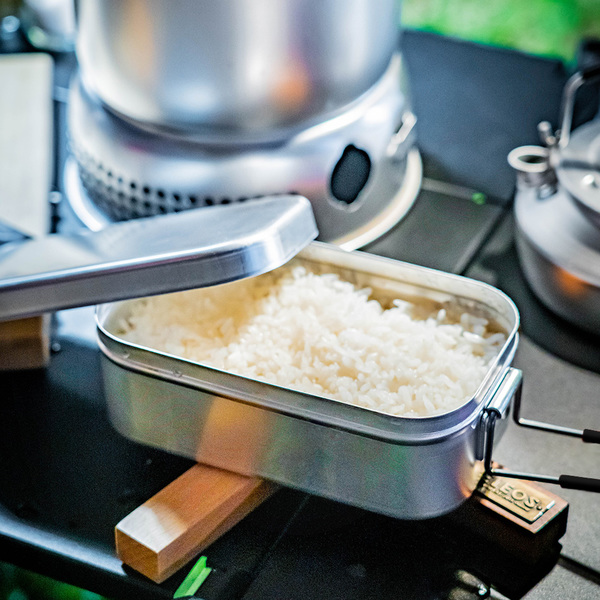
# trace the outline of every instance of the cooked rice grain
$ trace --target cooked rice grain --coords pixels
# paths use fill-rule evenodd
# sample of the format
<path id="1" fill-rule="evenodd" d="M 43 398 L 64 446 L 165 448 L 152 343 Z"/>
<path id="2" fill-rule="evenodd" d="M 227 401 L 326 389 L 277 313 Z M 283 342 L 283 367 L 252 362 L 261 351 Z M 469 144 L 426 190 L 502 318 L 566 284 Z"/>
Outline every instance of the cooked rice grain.
<path id="1" fill-rule="evenodd" d="M 132 303 L 130 314 L 121 323 L 121 332 L 129 341 L 233 373 L 398 416 L 427 416 L 449 411 L 465 403 L 480 385 L 494 356 L 505 339 L 503 335 L 489 332 L 487 320 L 464 313 L 452 324 L 443 308 L 424 319 L 412 318 L 413 305 L 403 300 L 395 301 L 393 307 L 386 310 L 375 300 L 370 299 L 371 289 L 359 289 L 331 274 L 317 275 L 301 267 L 294 267 L 231 284 L 138 300 Z"/>

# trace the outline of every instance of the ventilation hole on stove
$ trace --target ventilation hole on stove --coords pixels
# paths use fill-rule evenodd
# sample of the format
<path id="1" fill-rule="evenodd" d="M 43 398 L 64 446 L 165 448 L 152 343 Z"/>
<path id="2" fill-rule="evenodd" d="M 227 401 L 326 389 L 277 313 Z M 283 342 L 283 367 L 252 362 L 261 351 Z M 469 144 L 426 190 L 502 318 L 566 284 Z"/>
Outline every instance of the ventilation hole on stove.
<path id="1" fill-rule="evenodd" d="M 149 195 L 151 191 L 149 187 L 148 186 L 144 186 L 142 189 L 142 190 L 145 195 Z"/>
<path id="2" fill-rule="evenodd" d="M 114 176 L 113 175 L 112 171 L 108 170 L 110 171 L 106 171 L 108 172 L 106 173 L 108 178 L 110 179 Z"/>
<path id="3" fill-rule="evenodd" d="M 191 195 L 188 197 L 190 202 L 192 205 L 196 205 L 198 201 L 198 198 L 195 196 Z"/>
<path id="4" fill-rule="evenodd" d="M 158 207 L 161 214 L 166 214 L 168 212 L 166 207 L 162 205 Z"/>
<path id="5" fill-rule="evenodd" d="M 166 198 L 165 197 L 165 192 L 162 190 L 157 190 L 157 196 L 162 199 Z"/>
<path id="6" fill-rule="evenodd" d="M 342 155 L 335 166 L 332 173 L 330 181 L 330 191 L 335 199 L 344 204 L 349 205 L 355 201 L 366 184 L 371 170 L 371 161 L 368 154 L 363 150 L 352 145 L 348 145 L 344 150 Z"/>
<path id="7" fill-rule="evenodd" d="M 247 201 L 249 199 L 246 197 L 239 197 L 238 200 L 238 202 L 242 203 Z"/>
<path id="8" fill-rule="evenodd" d="M 206 206 L 213 206 L 215 203 L 212 197 L 206 197 L 204 202 Z"/>
<path id="9" fill-rule="evenodd" d="M 137 189 L 137 185 L 134 181 L 130 182 L 129 186 L 131 190 L 135 190 Z"/>
<path id="10" fill-rule="evenodd" d="M 152 203 L 148 201 L 144 201 L 143 204 L 143 205 L 146 210 L 150 210 L 152 207 Z"/>
<path id="11" fill-rule="evenodd" d="M 181 197 L 180 194 L 176 193 L 174 193 L 173 192 L 172 197 L 174 201 L 174 202 L 178 203 L 181 201 Z"/>
<path id="12" fill-rule="evenodd" d="M 231 200 L 228 198 L 222 198 L 220 202 L 222 205 L 226 205 L 231 203 Z"/>

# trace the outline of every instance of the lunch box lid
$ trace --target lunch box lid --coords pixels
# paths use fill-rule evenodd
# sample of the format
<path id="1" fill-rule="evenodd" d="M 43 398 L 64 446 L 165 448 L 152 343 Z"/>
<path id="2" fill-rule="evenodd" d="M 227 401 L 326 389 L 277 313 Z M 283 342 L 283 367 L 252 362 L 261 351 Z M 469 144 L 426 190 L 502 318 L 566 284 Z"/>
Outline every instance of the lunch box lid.
<path id="1" fill-rule="evenodd" d="M 306 198 L 296 195 L 282 195 L 253 200 L 240 204 L 202 208 L 185 212 L 116 223 L 96 232 L 85 230 L 72 235 L 52 234 L 40 238 L 19 240 L 0 245 L 0 321 L 33 316 L 57 310 L 215 285 L 265 273 L 286 263 L 315 238 L 318 232 L 311 205 Z"/>

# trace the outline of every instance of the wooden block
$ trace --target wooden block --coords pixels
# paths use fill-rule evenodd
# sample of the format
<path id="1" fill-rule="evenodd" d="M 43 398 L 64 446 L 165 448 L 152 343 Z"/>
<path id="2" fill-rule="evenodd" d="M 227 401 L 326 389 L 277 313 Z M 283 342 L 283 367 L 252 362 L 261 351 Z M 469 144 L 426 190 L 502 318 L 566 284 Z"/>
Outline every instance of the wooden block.
<path id="1" fill-rule="evenodd" d="M 196 465 L 189 470 L 123 519 L 115 528 L 116 555 L 127 565 L 158 583 L 162 582 L 231 528 L 273 493 L 277 489 L 276 485 L 258 478 L 247 477 L 205 465 Z"/>
<path id="2" fill-rule="evenodd" d="M 50 354 L 49 327 L 50 318 L 48 314 L 43 316 L 4 322 L 0 322 L 0 371 L 9 370 L 35 369 L 46 366 L 49 360 Z"/>
<path id="3" fill-rule="evenodd" d="M 544 556 L 552 555 L 559 541 L 566 531 L 568 516 L 568 503 L 549 490 L 534 482 L 493 475 L 487 475 L 481 479 L 480 484 L 470 499 L 452 515 L 452 520 L 473 531 L 480 538 L 487 539 L 490 545 L 502 549 L 526 562 L 536 563 L 542 560 Z"/>

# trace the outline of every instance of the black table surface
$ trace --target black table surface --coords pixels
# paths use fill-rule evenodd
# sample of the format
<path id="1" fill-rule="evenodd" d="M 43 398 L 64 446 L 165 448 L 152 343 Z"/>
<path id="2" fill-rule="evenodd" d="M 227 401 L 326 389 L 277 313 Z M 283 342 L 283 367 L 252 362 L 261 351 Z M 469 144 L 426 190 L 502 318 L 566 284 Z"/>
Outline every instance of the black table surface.
<path id="1" fill-rule="evenodd" d="M 375 253 L 485 280 L 506 291 L 517 303 L 523 319 L 516 365 L 524 371 L 524 410 L 527 416 L 578 428 L 600 426 L 600 339 L 580 331 L 551 314 L 532 295 L 523 279 L 514 247 L 512 212 L 513 175 L 506 165 L 506 155 L 515 146 L 536 142 L 536 124 L 545 118 L 556 124 L 562 88 L 568 74 L 559 62 L 417 32 L 406 32 L 402 41 L 425 168 L 424 186 L 411 212 L 396 228 L 365 250 Z M 559 547 L 539 561 L 498 546 L 453 514 L 425 521 L 400 521 L 284 488 L 203 552 L 214 570 L 197 594 L 204 599 L 411 598 L 563 598 L 600 598 L 600 499 L 596 494 L 555 489 L 569 504 L 568 527 Z M 106 410 L 91 307 L 60 312 L 53 318 L 53 352 L 48 369 L 0 374 L 0 559 L 113 598 L 170 598 L 187 571 L 184 569 L 159 586 L 123 566 L 114 553 L 113 528 L 123 517 L 190 467 L 193 462 L 125 440 L 111 427 Z M 587 448 L 574 439 L 528 431 L 511 424 L 498 446 L 495 459 L 518 471 L 600 476 L 598 447 Z M 56 151 L 55 188 L 60 191 L 64 144 L 64 96 L 73 57 L 56 57 Z M 71 227 L 68 207 L 63 205 L 58 229 Z M 471 200 L 473 191 L 487 195 L 482 205 Z"/>

